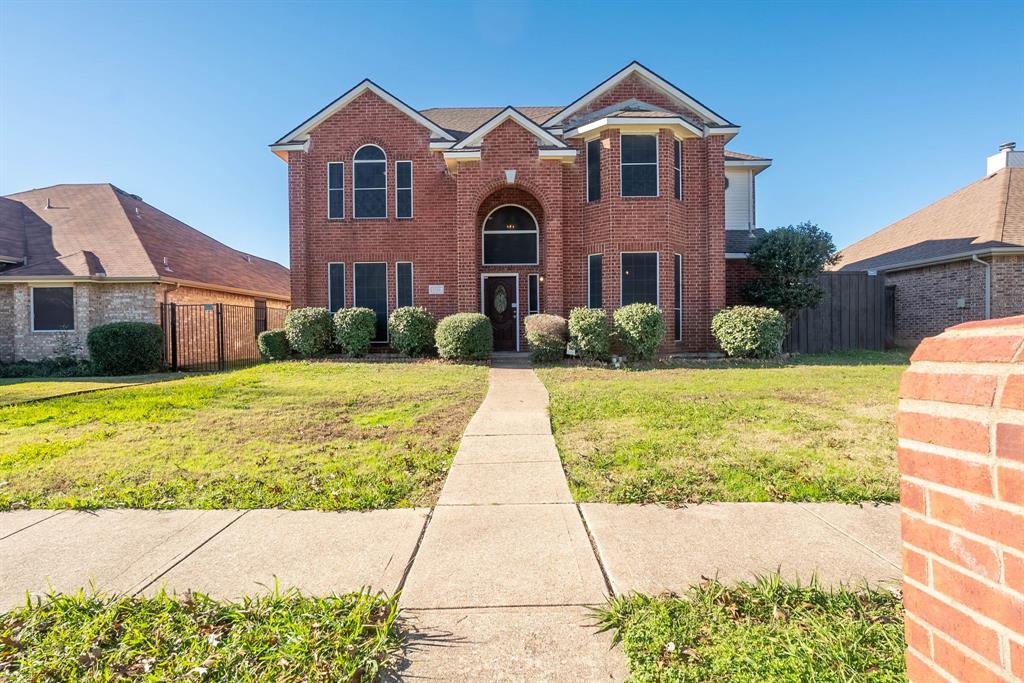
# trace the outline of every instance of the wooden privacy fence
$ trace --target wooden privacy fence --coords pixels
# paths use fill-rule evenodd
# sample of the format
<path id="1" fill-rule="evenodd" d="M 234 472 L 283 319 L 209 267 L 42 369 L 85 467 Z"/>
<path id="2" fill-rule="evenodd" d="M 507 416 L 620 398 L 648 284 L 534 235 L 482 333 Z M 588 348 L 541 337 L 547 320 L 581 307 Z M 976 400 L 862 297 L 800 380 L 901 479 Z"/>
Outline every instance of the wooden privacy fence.
<path id="1" fill-rule="evenodd" d="M 159 320 L 165 335 L 165 362 L 172 371 L 214 371 L 244 367 L 262 362 L 256 338 L 263 331 L 282 327 L 288 310 L 265 307 L 212 303 L 208 304 L 160 304 L 159 309 Z"/>
<path id="2" fill-rule="evenodd" d="M 823 353 L 836 350 L 855 349 L 884 350 L 887 345 L 887 338 L 891 338 L 893 317 L 891 308 L 893 297 L 887 291 L 883 276 L 870 274 L 864 271 L 849 272 L 828 272 L 819 276 L 818 282 L 825 292 L 824 297 L 816 308 L 802 310 L 793 322 L 784 344 L 784 351 L 803 353 Z"/>

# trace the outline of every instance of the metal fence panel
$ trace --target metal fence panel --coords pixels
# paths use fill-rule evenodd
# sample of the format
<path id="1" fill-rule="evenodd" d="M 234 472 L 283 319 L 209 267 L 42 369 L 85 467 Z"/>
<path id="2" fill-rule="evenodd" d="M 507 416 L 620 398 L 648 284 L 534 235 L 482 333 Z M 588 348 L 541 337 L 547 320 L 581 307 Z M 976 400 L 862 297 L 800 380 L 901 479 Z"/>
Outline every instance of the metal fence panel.
<path id="1" fill-rule="evenodd" d="M 257 343 L 257 336 L 263 330 L 282 328 L 287 310 L 257 306 L 211 303 L 207 304 L 161 304 L 158 318 L 165 333 L 165 361 L 172 371 L 216 371 L 250 366 L 263 362 Z"/>

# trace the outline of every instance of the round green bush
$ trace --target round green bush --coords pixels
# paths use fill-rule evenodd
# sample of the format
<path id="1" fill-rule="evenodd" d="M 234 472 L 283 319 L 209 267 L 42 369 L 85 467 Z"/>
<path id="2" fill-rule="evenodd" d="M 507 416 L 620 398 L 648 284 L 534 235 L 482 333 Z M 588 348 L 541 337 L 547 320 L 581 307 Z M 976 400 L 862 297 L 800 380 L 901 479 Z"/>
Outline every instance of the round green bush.
<path id="1" fill-rule="evenodd" d="M 524 322 L 532 360 L 539 362 L 558 362 L 564 357 L 568 338 L 568 329 L 566 320 L 560 316 L 547 314 L 533 314 L 526 317 Z"/>
<path id="2" fill-rule="evenodd" d="M 769 358 L 780 355 L 786 332 L 785 317 L 778 311 L 772 308 L 748 306 L 738 306 L 722 310 L 714 316 L 711 327 L 714 337 L 723 350 L 730 356 L 744 358 Z"/>
<path id="3" fill-rule="evenodd" d="M 260 333 L 257 338 L 258 347 L 263 358 L 270 361 L 283 360 L 289 357 L 291 352 L 286 334 L 282 328 L 275 330 L 268 330 Z"/>
<path id="4" fill-rule="evenodd" d="M 160 370 L 163 365 L 163 354 L 164 336 L 162 328 L 158 325 L 144 322 L 115 322 L 94 327 L 88 333 L 86 341 L 90 356 L 98 373 L 106 375 L 119 375 L 142 374 Z"/>
<path id="5" fill-rule="evenodd" d="M 655 305 L 646 303 L 638 303 L 625 306 L 615 311 L 613 318 L 616 336 L 629 360 L 647 361 L 654 358 L 665 334 L 665 327 L 660 310 Z"/>
<path id="6" fill-rule="evenodd" d="M 410 307 L 396 308 L 391 314 L 388 320 L 390 344 L 396 351 L 402 354 L 414 357 L 431 355 L 434 351 L 436 322 L 432 315 L 423 307 Z"/>
<path id="7" fill-rule="evenodd" d="M 610 328 L 607 314 L 603 309 L 573 308 L 570 313 L 568 324 L 569 337 L 579 357 L 592 360 L 607 360 L 611 354 Z"/>
<path id="8" fill-rule="evenodd" d="M 334 340 L 337 345 L 346 354 L 353 357 L 361 357 L 367 355 L 376 333 L 376 313 L 371 309 L 360 307 L 339 309 L 334 315 L 333 323 L 334 327 Z"/>
<path id="9" fill-rule="evenodd" d="M 447 359 L 477 360 L 489 358 L 493 350 L 493 331 L 489 319 L 480 313 L 459 313 L 444 318 L 438 323 L 435 333 L 436 346 L 440 357 Z"/>
<path id="10" fill-rule="evenodd" d="M 292 350 L 301 357 L 306 358 L 325 355 L 330 349 L 332 337 L 332 321 L 330 312 L 326 308 L 312 307 L 291 310 L 285 318 L 284 328 L 288 342 Z"/>

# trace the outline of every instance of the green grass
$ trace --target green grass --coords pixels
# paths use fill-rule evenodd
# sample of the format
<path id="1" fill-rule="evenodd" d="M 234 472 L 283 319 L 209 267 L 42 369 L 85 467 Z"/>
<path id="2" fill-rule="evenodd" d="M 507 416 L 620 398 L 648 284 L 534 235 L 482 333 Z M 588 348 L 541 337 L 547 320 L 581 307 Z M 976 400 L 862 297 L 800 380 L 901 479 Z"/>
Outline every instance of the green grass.
<path id="1" fill-rule="evenodd" d="M 691 588 L 686 597 L 635 595 L 615 598 L 598 614 L 605 630 L 612 629 L 627 657 L 633 683 L 702 683 L 708 681 L 728 681 L 732 683 L 760 683 L 764 681 L 796 681 L 877 683 L 905 681 L 903 615 L 900 596 L 884 590 L 823 589 L 817 585 L 799 586 L 772 576 L 729 587 L 713 580 Z"/>
<path id="2" fill-rule="evenodd" d="M 262 508 L 371 509 L 433 504 L 464 428 L 486 390 L 486 368 L 432 363 L 312 363 L 288 362 L 166 383 L 0 407 L 0 507 L 81 508 L 110 507 L 157 508 Z"/>
<path id="3" fill-rule="evenodd" d="M 268 682 L 303 681 L 373 681 L 392 664 L 401 640 L 396 623 L 397 599 L 363 593 L 321 598 L 304 597 L 295 592 L 276 593 L 232 603 L 216 601 L 198 593 L 175 598 L 162 593 L 152 598 L 58 595 L 0 615 L 0 679 L 14 683 L 42 681 L 115 681 L 119 680 Z"/>
<path id="4" fill-rule="evenodd" d="M 546 368 L 537 371 L 550 392 L 553 428 L 572 491 L 578 501 L 684 504 L 711 501 L 898 501 L 895 418 L 899 377 L 908 362 L 902 353 L 849 353 L 826 356 L 803 356 L 788 362 L 694 362 L 681 366 L 630 372 L 599 368 Z"/>
<path id="5" fill-rule="evenodd" d="M 41 378 L 0 379 L 0 406 L 29 401 L 50 398 L 78 392 L 114 388 L 181 378 L 183 374 L 175 373 L 112 377 Z"/>

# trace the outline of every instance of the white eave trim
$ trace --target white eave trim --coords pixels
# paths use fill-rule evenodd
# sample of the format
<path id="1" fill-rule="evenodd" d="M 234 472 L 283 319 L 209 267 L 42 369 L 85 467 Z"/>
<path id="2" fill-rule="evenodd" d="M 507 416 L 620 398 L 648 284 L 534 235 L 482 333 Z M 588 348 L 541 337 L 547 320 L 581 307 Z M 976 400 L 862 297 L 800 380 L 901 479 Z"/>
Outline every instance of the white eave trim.
<path id="1" fill-rule="evenodd" d="M 720 126 L 732 126 L 733 124 L 692 97 L 642 65 L 638 62 L 634 61 L 546 121 L 543 126 L 550 127 L 563 123 L 568 117 L 613 88 L 630 75 L 637 74 L 649 82 L 656 88 L 708 120 Z"/>
<path id="2" fill-rule="evenodd" d="M 479 160 L 481 156 L 481 150 L 477 149 L 473 150 L 461 150 L 457 151 L 449 150 L 443 152 L 443 157 L 447 160 L 451 159 L 454 160 Z"/>
<path id="3" fill-rule="evenodd" d="M 1024 255 L 1024 246 L 1020 247 L 1011 246 L 1009 247 L 994 247 L 986 248 L 930 258 L 911 261 L 885 266 L 879 266 L 869 269 L 865 268 L 857 269 L 852 268 L 849 270 L 872 270 L 883 273 L 893 272 L 946 263 L 969 260 L 974 256 L 980 256 L 991 255 L 995 256 L 1004 255 Z"/>
<path id="4" fill-rule="evenodd" d="M 641 126 L 656 128 L 666 128 L 679 127 L 697 137 L 705 137 L 704 129 L 681 117 L 652 118 L 648 117 L 605 117 L 566 131 L 565 137 L 576 137 L 608 127 Z"/>
<path id="5" fill-rule="evenodd" d="M 539 149 L 539 157 L 542 159 L 557 159 L 565 163 L 571 163 L 577 158 L 577 151 L 573 149 Z"/>
<path id="6" fill-rule="evenodd" d="M 442 151 L 450 149 L 454 143 L 449 141 L 431 141 L 429 144 L 429 149 L 432 151 Z"/>
<path id="7" fill-rule="evenodd" d="M 772 160 L 750 160 L 730 159 L 726 158 L 724 162 L 726 167 L 732 167 L 741 168 L 745 167 L 756 168 L 766 168 L 772 165 Z"/>
<path id="8" fill-rule="evenodd" d="M 727 260 L 749 259 L 749 253 L 731 252 L 724 253 Z"/>
<path id="9" fill-rule="evenodd" d="M 512 120 L 539 139 L 544 144 L 560 148 L 567 148 L 566 144 L 520 112 L 513 107 L 509 106 L 491 118 L 452 147 L 453 150 L 458 150 L 468 147 L 477 147 L 486 135 L 507 120 Z"/>

